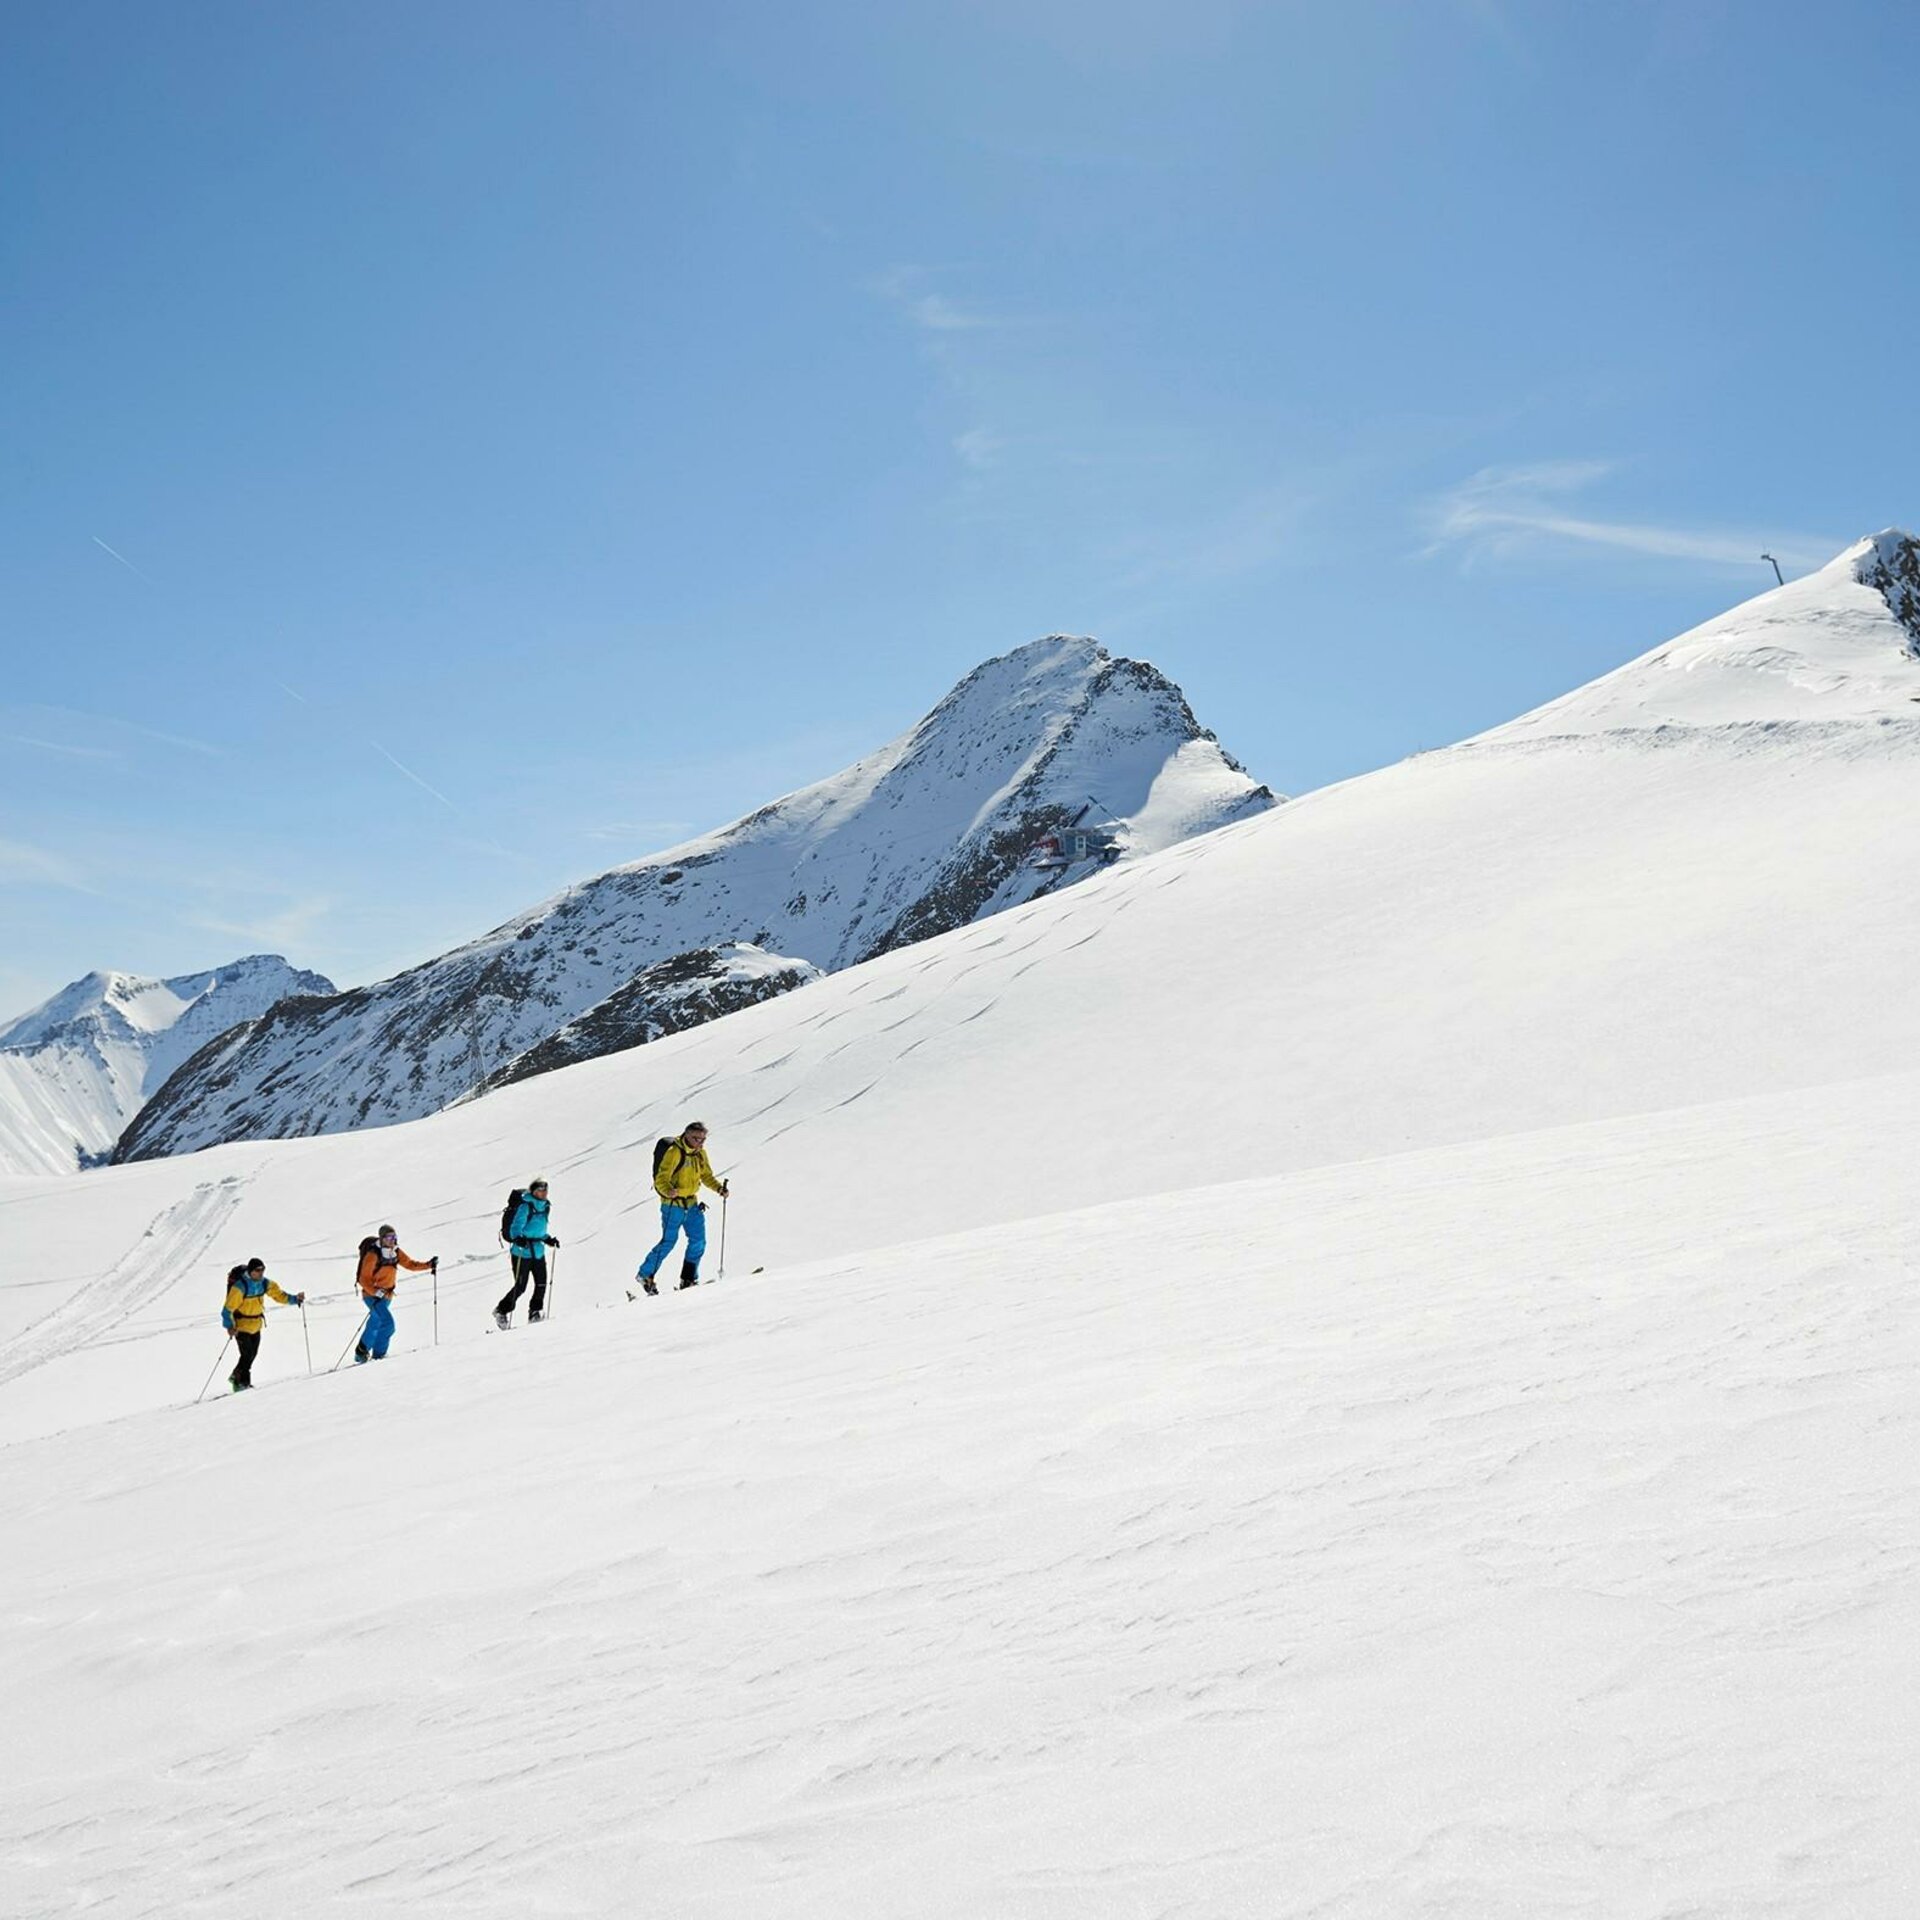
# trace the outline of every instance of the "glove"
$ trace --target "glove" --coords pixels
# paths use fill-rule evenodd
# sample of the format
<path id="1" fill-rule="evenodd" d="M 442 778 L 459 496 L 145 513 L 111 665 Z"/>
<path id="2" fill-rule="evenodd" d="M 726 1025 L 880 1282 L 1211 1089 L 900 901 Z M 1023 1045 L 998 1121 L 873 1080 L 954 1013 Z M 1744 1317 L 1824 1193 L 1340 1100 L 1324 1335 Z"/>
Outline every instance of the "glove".
<path id="1" fill-rule="evenodd" d="M 430 1257 L 429 1268 L 432 1273 L 437 1274 L 438 1263 L 437 1256 Z"/>
<path id="2" fill-rule="evenodd" d="M 546 1240 L 546 1244 L 550 1247 L 557 1249 L 561 1244 L 556 1237 L 549 1235 Z"/>
<path id="3" fill-rule="evenodd" d="M 723 1198 L 730 1197 L 730 1182 L 723 1182 L 720 1189 Z"/>
<path id="4" fill-rule="evenodd" d="M 296 1306 L 303 1308 L 306 1302 L 306 1296 L 304 1292 L 296 1293 L 293 1297 L 293 1301 Z"/>

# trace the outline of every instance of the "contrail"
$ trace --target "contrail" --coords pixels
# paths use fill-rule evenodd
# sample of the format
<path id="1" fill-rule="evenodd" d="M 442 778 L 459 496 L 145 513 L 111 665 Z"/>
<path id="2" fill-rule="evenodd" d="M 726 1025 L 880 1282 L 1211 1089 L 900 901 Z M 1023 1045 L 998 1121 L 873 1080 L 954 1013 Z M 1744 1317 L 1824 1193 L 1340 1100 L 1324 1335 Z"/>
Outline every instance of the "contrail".
<path id="1" fill-rule="evenodd" d="M 376 739 L 371 744 L 404 775 L 456 814 L 460 811 L 451 800 L 396 757 Z"/>
<path id="2" fill-rule="evenodd" d="M 98 536 L 93 535 L 93 542 L 117 561 L 150 585 L 157 584 L 139 568 Z"/>

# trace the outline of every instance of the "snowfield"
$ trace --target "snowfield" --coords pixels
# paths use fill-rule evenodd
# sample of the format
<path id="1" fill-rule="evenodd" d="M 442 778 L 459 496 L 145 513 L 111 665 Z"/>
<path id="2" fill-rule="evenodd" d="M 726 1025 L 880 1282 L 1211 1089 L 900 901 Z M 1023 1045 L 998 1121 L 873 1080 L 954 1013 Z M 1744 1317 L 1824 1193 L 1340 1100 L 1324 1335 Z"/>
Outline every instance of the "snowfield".
<path id="1" fill-rule="evenodd" d="M 19 1755 L 0 1804 L 0 1887 L 8 1913 L 1056 1915 L 1911 1915 L 1920 1885 L 1920 1626 L 1911 1151 L 1920 1077 L 1525 1136 L 1120 1205 L 787 1270 L 604 1312 L 564 1292 L 552 1325 L 305 1382 L 297 1315 L 276 1314 L 265 1349 L 284 1385 L 14 1447 L 0 1461 L 9 1545 L 0 1698 Z"/>
<path id="2" fill-rule="evenodd" d="M 249 1145 L 0 1188 L 0 1712 L 25 1756 L 0 1785 L 0 1912 L 182 1913 L 1541 1916 L 1910 1916 L 1920 1909 L 1915 1282 L 1920 900 L 1920 658 L 1870 571 L 1911 557 L 1886 536 L 1513 726 L 1291 804 L 705 1025 L 386 1129 Z M 735 1188 L 722 1283 L 629 1306 L 623 1287 L 653 1235 L 650 1146 L 697 1111 Z M 557 1319 L 494 1335 L 500 1200 L 539 1172 L 553 1180 Z M 254 1395 L 186 1407 L 217 1361 L 221 1274 L 254 1252 L 311 1310 L 272 1313 Z M 438 1277 L 405 1280 L 394 1359 L 326 1376 L 359 1324 L 346 1284 L 357 1238 L 387 1218 Z"/>

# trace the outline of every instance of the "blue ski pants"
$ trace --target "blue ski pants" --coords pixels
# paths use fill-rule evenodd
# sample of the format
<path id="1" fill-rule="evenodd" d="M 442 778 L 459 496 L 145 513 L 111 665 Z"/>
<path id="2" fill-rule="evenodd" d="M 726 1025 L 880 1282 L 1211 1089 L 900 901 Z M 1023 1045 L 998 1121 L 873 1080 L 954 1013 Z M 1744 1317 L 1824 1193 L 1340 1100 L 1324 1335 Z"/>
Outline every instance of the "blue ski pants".
<path id="1" fill-rule="evenodd" d="M 367 1301 L 368 1312 L 362 1340 L 374 1358 L 382 1358 L 386 1356 L 395 1328 L 391 1302 L 384 1298 L 372 1298 Z"/>
<path id="2" fill-rule="evenodd" d="M 682 1231 L 686 1233 L 686 1251 L 683 1264 L 683 1277 L 694 1277 L 706 1246 L 706 1216 L 698 1206 L 663 1204 L 661 1208 L 662 1237 L 645 1258 L 639 1270 L 643 1277 L 652 1279 L 669 1255 Z"/>

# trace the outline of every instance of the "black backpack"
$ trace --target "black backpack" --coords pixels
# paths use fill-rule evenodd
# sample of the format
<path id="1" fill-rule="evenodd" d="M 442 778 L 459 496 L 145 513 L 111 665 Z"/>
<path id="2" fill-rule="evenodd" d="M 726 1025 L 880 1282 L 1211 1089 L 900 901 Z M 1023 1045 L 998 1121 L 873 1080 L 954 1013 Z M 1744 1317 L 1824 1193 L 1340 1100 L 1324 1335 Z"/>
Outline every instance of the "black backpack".
<path id="1" fill-rule="evenodd" d="M 676 1137 L 661 1137 L 655 1141 L 652 1157 L 652 1175 L 657 1181 L 663 1161 L 668 1151 L 677 1148 L 681 1148 L 684 1163 L 685 1153 L 680 1140 Z"/>
<path id="2" fill-rule="evenodd" d="M 525 1191 L 517 1187 L 511 1190 L 501 1216 L 500 1237 L 503 1241 L 511 1240 L 513 1222 L 525 1195 Z"/>

